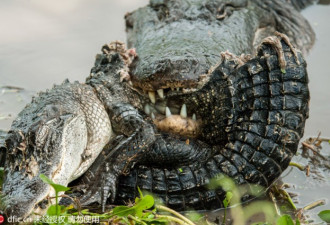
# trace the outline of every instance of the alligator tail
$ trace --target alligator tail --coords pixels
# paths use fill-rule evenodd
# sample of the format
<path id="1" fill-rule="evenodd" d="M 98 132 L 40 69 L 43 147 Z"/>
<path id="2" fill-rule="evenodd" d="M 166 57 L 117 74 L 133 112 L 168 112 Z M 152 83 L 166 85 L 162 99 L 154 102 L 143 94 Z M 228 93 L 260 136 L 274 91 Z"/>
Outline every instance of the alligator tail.
<path id="1" fill-rule="evenodd" d="M 269 182 L 274 180 L 274 175 L 272 170 L 277 171 L 276 167 L 281 170 L 286 169 L 292 157 L 296 152 L 299 141 L 303 135 L 305 122 L 308 117 L 309 105 L 309 99 L 308 80 L 306 68 L 306 64 L 300 52 L 293 48 L 285 35 L 277 33 L 277 37 L 270 37 L 265 39 L 258 50 L 258 56 L 239 68 L 235 75 L 233 87 L 236 92 L 233 97 L 234 107 L 233 111 L 236 112 L 235 123 L 232 128 L 234 131 L 228 136 L 232 141 L 227 146 L 234 151 L 246 152 L 243 148 L 252 148 L 256 150 L 250 155 L 244 156 L 263 172 Z M 258 159 L 265 159 L 263 162 Z"/>
<path id="2" fill-rule="evenodd" d="M 299 141 L 302 137 L 304 132 L 305 121 L 308 117 L 309 105 L 309 99 L 308 80 L 306 68 L 306 64 L 300 52 L 295 49 L 290 43 L 287 36 L 276 32 L 277 37 L 270 37 L 265 39 L 258 49 L 257 56 L 250 60 L 246 60 L 247 57 L 237 57 L 233 60 L 247 61 L 227 78 L 232 81 L 232 103 L 233 107 L 232 111 L 233 117 L 226 128 L 226 132 L 228 132 L 228 144 L 220 150 L 220 154 L 227 159 L 227 163 L 236 169 L 244 178 L 249 183 L 259 184 L 265 187 L 270 186 L 281 174 L 288 166 L 298 147 Z"/>
<path id="3" fill-rule="evenodd" d="M 225 129 L 229 142 L 218 152 L 227 159 L 226 163 L 243 176 L 246 182 L 261 185 L 268 188 L 288 166 L 297 149 L 304 132 L 305 122 L 308 117 L 309 103 L 308 79 L 306 65 L 301 53 L 292 46 L 287 36 L 276 32 L 276 36 L 269 37 L 263 40 L 257 51 L 257 56 L 252 59 L 245 56 L 232 56 L 232 59 L 224 60 L 220 66 L 234 60 L 238 66 L 227 79 L 232 83 L 231 91 L 233 108 L 231 114 L 233 115 Z M 231 173 L 225 172 L 228 176 L 236 178 Z"/>

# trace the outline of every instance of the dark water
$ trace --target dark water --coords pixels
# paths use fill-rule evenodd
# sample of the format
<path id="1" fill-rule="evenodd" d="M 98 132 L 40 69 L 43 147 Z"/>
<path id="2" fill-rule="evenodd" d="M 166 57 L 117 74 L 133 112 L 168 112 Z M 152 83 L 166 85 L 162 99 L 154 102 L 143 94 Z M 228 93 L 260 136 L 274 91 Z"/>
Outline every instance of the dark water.
<path id="1" fill-rule="evenodd" d="M 21 90 L 9 88 L 0 88 L 0 129 L 8 130 L 13 119 L 37 91 L 44 90 L 62 82 L 66 78 L 82 81 L 87 77 L 94 61 L 95 54 L 99 52 L 101 46 L 113 40 L 125 40 L 124 14 L 147 4 L 148 0 L 122 0 L 118 1 L 100 0 L 89 1 L 85 0 L 73 0 L 69 1 L 59 0 L 0 0 L 0 87 L 7 86 L 15 86 L 25 89 Z M 317 39 L 314 47 L 309 54 L 307 58 L 310 81 L 311 98 L 310 107 L 310 117 L 306 124 L 305 137 L 314 136 L 320 131 L 324 137 L 330 136 L 330 74 L 329 70 L 330 62 L 330 24 L 330 5 L 314 5 L 303 11 L 303 15 L 309 20 L 316 33 Z M 311 211 L 310 216 L 317 219 L 316 213 L 323 209 L 330 209 L 330 176 L 329 169 L 320 169 L 321 178 L 313 176 L 307 178 L 304 173 L 292 167 L 284 173 L 283 180 L 291 185 L 290 191 L 298 194 L 297 206 L 302 207 L 309 203 L 319 199 L 325 199 L 327 204 Z M 301 157 L 297 157 L 293 160 L 304 164 L 309 161 Z M 330 150 L 329 144 L 325 143 L 323 151 L 328 155 Z M 322 1 L 328 4 L 330 1 Z"/>

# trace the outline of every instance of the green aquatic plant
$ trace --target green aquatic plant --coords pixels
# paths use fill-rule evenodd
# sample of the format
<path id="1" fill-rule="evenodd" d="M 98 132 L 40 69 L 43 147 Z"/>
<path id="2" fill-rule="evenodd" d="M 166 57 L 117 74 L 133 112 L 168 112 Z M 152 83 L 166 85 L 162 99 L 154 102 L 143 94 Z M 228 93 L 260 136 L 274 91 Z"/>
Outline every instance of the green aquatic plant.
<path id="1" fill-rule="evenodd" d="M 243 206 L 241 202 L 242 196 L 248 195 L 253 196 L 257 196 L 264 192 L 264 188 L 257 185 L 251 185 L 247 186 L 245 185 L 237 186 L 234 181 L 230 178 L 221 174 L 215 178 L 211 180 L 209 188 L 213 189 L 222 188 L 226 193 L 226 197 L 223 203 L 225 207 L 223 222 L 224 225 L 227 217 L 226 213 L 228 206 L 230 206 L 232 221 L 234 225 L 246 224 L 249 218 L 256 214 L 262 213 L 265 217 L 267 222 L 274 223 L 276 218 L 276 212 L 273 204 L 268 201 L 262 201 L 258 200 L 254 201 L 247 205 Z"/>
<path id="2" fill-rule="evenodd" d="M 64 192 L 70 190 L 70 188 L 60 185 L 55 183 L 45 175 L 44 174 L 40 174 L 40 179 L 45 183 L 50 185 L 54 188 L 55 192 L 55 198 L 56 204 L 54 205 L 52 205 L 48 208 L 47 213 L 49 215 L 54 215 L 59 216 L 62 209 L 63 208 L 59 205 L 58 204 L 58 196 L 59 192 Z"/>
<path id="3" fill-rule="evenodd" d="M 324 221 L 328 223 L 330 223 L 330 210 L 324 210 L 320 212 L 319 212 L 318 216 Z"/>
<path id="4" fill-rule="evenodd" d="M 51 225 L 56 224 L 80 224 L 84 223 L 84 219 L 79 222 L 77 218 L 89 217 L 98 218 L 98 222 L 104 221 L 112 224 L 116 224 L 120 223 L 123 224 L 146 225 L 150 224 L 161 225 L 168 224 L 169 222 L 173 222 L 177 224 L 182 224 L 195 225 L 192 221 L 175 211 L 157 203 L 152 195 L 143 195 L 140 189 L 138 189 L 140 197 L 136 198 L 134 203 L 130 206 L 118 206 L 112 209 L 111 211 L 100 214 L 98 213 L 90 212 L 89 209 L 80 210 L 76 211 L 72 205 L 68 206 L 59 205 L 58 203 L 59 193 L 70 190 L 71 189 L 53 182 L 53 181 L 43 174 L 41 174 L 40 177 L 44 183 L 50 184 L 55 191 L 55 204 L 51 205 L 48 209 L 45 217 L 39 218 L 34 224 L 36 225 L 47 224 Z M 170 213 L 165 215 L 158 213 L 161 212 L 165 212 Z M 52 220 L 52 222 L 47 221 L 47 218 Z"/>
<path id="5" fill-rule="evenodd" d="M 284 215 L 283 215 L 277 219 L 276 225 L 300 225 L 299 219 L 298 221 L 297 219 L 295 224 L 291 217 L 291 216 L 286 214 Z"/>
<path id="6" fill-rule="evenodd" d="M 65 225 L 70 224 L 74 225 L 90 223 L 83 218 L 93 218 L 95 223 L 105 222 L 105 224 L 118 224 L 141 225 L 146 225 L 153 224 L 157 225 L 174 224 L 190 225 L 205 224 L 209 225 L 214 223 L 208 221 L 203 214 L 193 211 L 189 212 L 184 216 L 177 212 L 165 206 L 156 198 L 150 194 L 144 194 L 138 188 L 139 197 L 135 198 L 135 201 L 127 206 L 122 205 L 116 207 L 111 210 L 104 213 L 99 213 L 91 212 L 90 209 L 83 209 L 77 208 L 73 205 L 65 206 L 58 203 L 59 197 L 68 197 L 64 195 L 60 196 L 60 192 L 64 192 L 70 190 L 69 188 L 55 183 L 42 173 L 39 178 L 51 186 L 55 191 L 55 204 L 50 205 L 45 216 L 37 218 L 34 223 L 36 225 L 46 224 L 53 225 L 58 224 Z M 253 215 L 262 213 L 266 220 L 252 225 L 268 224 L 285 225 L 300 225 L 300 221 L 297 219 L 294 220 L 290 215 L 286 214 L 278 216 L 275 209 L 274 204 L 268 201 L 264 201 L 256 200 L 246 205 L 242 205 L 241 201 L 241 197 L 247 194 L 253 196 L 257 196 L 264 192 L 263 188 L 257 185 L 250 185 L 248 189 L 246 186 L 237 186 L 232 179 L 223 175 L 218 175 L 217 178 L 211 180 L 208 188 L 215 189 L 221 188 L 226 192 L 226 196 L 223 202 L 224 208 L 224 214 L 222 224 L 226 224 L 227 215 L 227 211 L 231 209 L 231 224 L 236 225 L 245 224 Z M 330 210 L 323 210 L 318 215 L 324 221 L 329 223 L 330 219 Z"/>

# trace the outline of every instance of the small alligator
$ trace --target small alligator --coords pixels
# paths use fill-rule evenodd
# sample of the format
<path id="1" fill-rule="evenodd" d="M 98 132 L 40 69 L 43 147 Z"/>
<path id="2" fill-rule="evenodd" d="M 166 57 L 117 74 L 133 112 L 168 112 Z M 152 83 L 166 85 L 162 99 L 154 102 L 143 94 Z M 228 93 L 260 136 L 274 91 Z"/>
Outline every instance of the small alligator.
<path id="1" fill-rule="evenodd" d="M 13 215 L 23 218 L 34 212 L 42 212 L 47 206 L 47 198 L 54 194 L 52 189 L 40 180 L 39 175 L 44 174 L 57 183 L 66 186 L 71 181 L 82 175 L 91 165 L 107 143 L 118 133 L 131 136 L 118 145 L 118 148 L 126 147 L 142 139 L 146 146 L 153 141 L 153 125 L 131 105 L 130 101 L 134 102 L 135 106 L 139 106 L 139 101 L 134 101 L 134 95 L 126 83 L 121 82 L 121 77 L 127 74 L 127 66 L 134 55 L 134 51 L 126 51 L 120 43 L 115 42 L 108 46 L 108 51 L 115 51 L 115 54 L 110 54 L 109 59 L 112 64 L 108 75 L 101 73 L 95 74 L 88 84 L 74 83 L 67 81 L 60 85 L 55 85 L 52 89 L 40 94 L 19 113 L 6 137 L 6 146 L 7 150 L 5 166 L 5 176 L 2 190 L 4 195 L 5 212 L 9 215 Z M 116 158 L 113 166 L 121 166 L 120 158 Z M 107 87 L 107 83 L 112 86 L 109 91 L 104 91 Z M 106 94 L 99 97 L 99 93 Z M 126 155 L 135 154 L 131 152 Z"/>
<path id="2" fill-rule="evenodd" d="M 40 181 L 39 174 L 43 173 L 59 184 L 66 185 L 85 173 L 82 179 L 88 187 L 82 201 L 85 205 L 96 200 L 104 206 L 107 201 L 119 203 L 135 197 L 137 187 L 156 193 L 171 207 L 183 210 L 187 208 L 216 208 L 222 206 L 223 190 L 210 190 L 206 188 L 209 180 L 220 173 L 230 176 L 238 183 L 255 183 L 267 186 L 273 182 L 287 166 L 295 152 L 303 131 L 305 120 L 308 116 L 308 105 L 309 97 L 306 65 L 300 52 L 295 50 L 286 36 L 275 32 L 275 30 L 286 33 L 294 44 L 305 52 L 312 46 L 315 35 L 306 21 L 297 11 L 312 1 L 292 1 L 293 5 L 284 4 L 285 0 L 269 1 L 221 0 L 205 1 L 170 1 L 151 1 L 150 5 L 126 16 L 129 47 L 136 47 L 127 51 L 119 41 L 102 47 L 103 54 L 97 56 L 95 66 L 85 84 L 65 82 L 38 96 L 19 114 L 6 138 L 7 153 L 3 188 L 5 213 L 23 218 L 34 212 L 44 211 L 47 207 L 47 197 L 53 194 L 51 188 Z M 254 54 L 254 58 L 247 55 L 234 56 L 241 53 Z"/>

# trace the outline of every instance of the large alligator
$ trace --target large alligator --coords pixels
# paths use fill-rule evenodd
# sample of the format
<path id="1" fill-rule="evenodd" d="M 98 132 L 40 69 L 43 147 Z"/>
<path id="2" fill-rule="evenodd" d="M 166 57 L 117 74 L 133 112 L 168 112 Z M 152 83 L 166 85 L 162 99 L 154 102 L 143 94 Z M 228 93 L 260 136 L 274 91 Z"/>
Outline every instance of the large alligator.
<path id="1" fill-rule="evenodd" d="M 306 0 L 293 0 L 291 5 L 282 0 L 272 1 L 227 0 L 163 1 L 152 0 L 148 6 L 126 16 L 128 35 L 128 45 L 137 49 L 126 50 L 119 41 L 102 48 L 103 54 L 98 55 L 93 69 L 85 84 L 65 82 L 38 96 L 19 114 L 6 138 L 7 154 L 3 190 L 6 214 L 21 217 L 46 209 L 47 196 L 52 195 L 52 189 L 38 179 L 40 173 L 46 174 L 55 182 L 64 185 L 86 173 L 82 179 L 88 188 L 82 200 L 85 205 L 96 200 L 104 206 L 107 200 L 118 203 L 135 197 L 137 187 L 156 193 L 170 206 L 181 210 L 191 207 L 196 209 L 221 207 L 224 190 L 210 190 L 206 187 L 210 179 L 222 173 L 231 177 L 238 183 L 255 183 L 267 186 L 273 182 L 288 165 L 297 148 L 298 143 L 303 134 L 305 120 L 308 116 L 308 105 L 309 97 L 306 66 L 301 53 L 292 46 L 291 42 L 305 52 L 313 45 L 314 34 L 306 20 L 297 11 L 312 1 Z M 275 32 L 276 30 L 285 33 L 290 37 Z M 254 55 L 234 56 L 241 53 Z"/>

